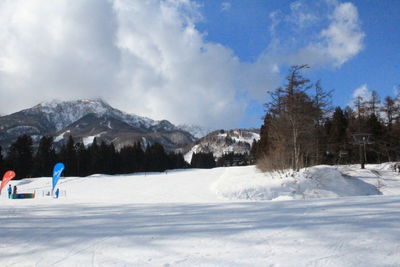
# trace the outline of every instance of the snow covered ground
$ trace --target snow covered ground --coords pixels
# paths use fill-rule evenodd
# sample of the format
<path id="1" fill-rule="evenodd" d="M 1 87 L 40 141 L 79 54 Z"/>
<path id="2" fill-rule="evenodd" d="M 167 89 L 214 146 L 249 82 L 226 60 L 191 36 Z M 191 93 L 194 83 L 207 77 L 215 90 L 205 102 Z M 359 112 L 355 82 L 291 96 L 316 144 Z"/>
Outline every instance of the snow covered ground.
<path id="1" fill-rule="evenodd" d="M 4 193 L 0 198 L 0 266 L 399 266 L 400 258 L 400 175 L 392 171 L 391 164 L 368 165 L 366 170 L 360 170 L 358 166 L 320 166 L 303 170 L 298 174 L 262 174 L 252 166 L 245 167 L 218 168 L 210 170 L 179 170 L 166 173 L 154 173 L 113 176 L 98 175 L 82 178 L 71 177 L 60 180 L 59 187 L 67 192 L 66 196 L 59 199 L 43 197 L 27 200 L 9 200 Z M 50 189 L 51 178 L 38 178 L 10 182 L 18 187 L 20 192 L 30 192 Z"/>

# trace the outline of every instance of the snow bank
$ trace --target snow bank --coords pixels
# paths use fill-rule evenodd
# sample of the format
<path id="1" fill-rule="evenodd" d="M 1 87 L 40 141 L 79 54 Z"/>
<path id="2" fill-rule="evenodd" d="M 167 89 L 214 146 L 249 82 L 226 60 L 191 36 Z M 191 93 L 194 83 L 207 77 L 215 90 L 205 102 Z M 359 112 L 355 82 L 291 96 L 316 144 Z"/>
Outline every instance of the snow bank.
<path id="1" fill-rule="evenodd" d="M 297 173 L 288 173 L 283 174 L 275 173 L 262 173 L 253 166 L 227 168 L 221 176 L 212 186 L 212 190 L 214 190 L 218 196 L 228 199 L 253 200 L 278 200 L 299 199 L 326 198 L 350 196 L 373 195 L 381 194 L 378 189 L 373 185 L 356 178 L 352 178 L 344 177 L 336 167 L 323 165 L 304 169 Z"/>
<path id="2" fill-rule="evenodd" d="M 290 172 L 282 173 L 262 173 L 255 166 L 235 167 L 226 167 L 210 169 L 199 169 L 177 170 L 160 173 L 140 173 L 121 175 L 94 175 L 87 177 L 74 177 L 62 178 L 57 185 L 62 192 L 66 191 L 66 197 L 58 200 L 69 203 L 79 202 L 92 203 L 106 202 L 131 203 L 211 203 L 248 200 L 252 201 L 263 200 L 283 200 L 342 197 L 351 196 L 378 195 L 400 195 L 400 175 L 392 170 L 393 164 L 386 163 L 378 165 L 367 165 L 363 171 L 356 165 L 330 166 L 319 166 L 303 169 L 297 173 Z M 52 178 L 48 177 L 10 181 L 12 186 L 17 185 L 20 192 L 32 193 L 36 190 L 41 192 L 50 190 Z M 2 194 L 0 199 L 6 199 L 8 195 Z M 37 201 L 41 201 L 38 196 Z"/>

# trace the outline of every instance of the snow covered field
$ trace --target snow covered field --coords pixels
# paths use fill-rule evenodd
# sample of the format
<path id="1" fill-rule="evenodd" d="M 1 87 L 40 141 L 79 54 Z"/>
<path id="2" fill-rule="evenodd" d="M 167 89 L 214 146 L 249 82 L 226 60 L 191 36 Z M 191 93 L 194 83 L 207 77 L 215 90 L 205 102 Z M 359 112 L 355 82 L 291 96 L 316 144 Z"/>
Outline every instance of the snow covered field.
<path id="1" fill-rule="evenodd" d="M 7 200 L 4 190 L 0 198 L 0 266 L 399 266 L 400 258 L 400 176 L 392 171 L 390 164 L 368 165 L 366 170 L 359 170 L 357 166 L 320 166 L 304 170 L 297 174 L 262 174 L 252 166 L 245 167 L 218 168 L 210 170 L 182 170 L 158 173 L 112 176 L 96 175 L 84 178 L 66 178 L 59 181 L 59 188 L 68 192 L 65 198 L 40 197 L 29 200 Z M 50 189 L 51 178 L 39 178 L 10 182 L 18 187 L 20 192 L 30 192 Z"/>

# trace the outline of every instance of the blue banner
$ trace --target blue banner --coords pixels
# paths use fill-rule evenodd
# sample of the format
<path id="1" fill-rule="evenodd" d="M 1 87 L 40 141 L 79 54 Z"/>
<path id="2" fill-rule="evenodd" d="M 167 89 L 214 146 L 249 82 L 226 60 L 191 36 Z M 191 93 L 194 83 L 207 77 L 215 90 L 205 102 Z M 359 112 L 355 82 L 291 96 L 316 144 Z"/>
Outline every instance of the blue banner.
<path id="1" fill-rule="evenodd" d="M 65 168 L 63 163 L 57 163 L 54 167 L 53 172 L 52 189 L 53 192 L 54 190 L 54 189 L 58 181 L 59 180 L 64 169 Z"/>

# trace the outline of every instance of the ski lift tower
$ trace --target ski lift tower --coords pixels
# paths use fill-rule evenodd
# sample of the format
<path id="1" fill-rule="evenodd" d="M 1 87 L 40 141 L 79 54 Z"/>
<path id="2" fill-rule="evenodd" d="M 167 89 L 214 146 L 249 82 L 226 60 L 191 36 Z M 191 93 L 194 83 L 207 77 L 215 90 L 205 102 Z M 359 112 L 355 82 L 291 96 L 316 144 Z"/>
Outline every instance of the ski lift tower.
<path id="1" fill-rule="evenodd" d="M 366 145 L 372 144 L 374 143 L 371 137 L 372 135 L 373 134 L 365 133 L 354 133 L 353 135 L 352 133 L 353 140 L 353 144 L 355 145 L 359 145 L 359 155 L 361 163 L 361 169 L 363 169 L 365 168 L 366 158 Z"/>

